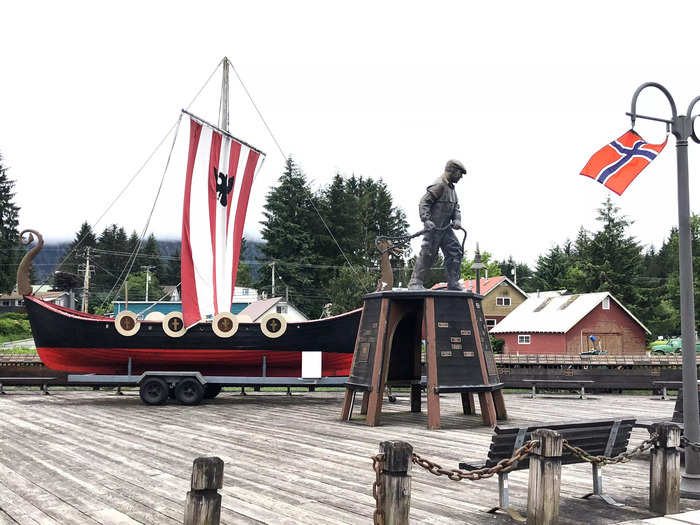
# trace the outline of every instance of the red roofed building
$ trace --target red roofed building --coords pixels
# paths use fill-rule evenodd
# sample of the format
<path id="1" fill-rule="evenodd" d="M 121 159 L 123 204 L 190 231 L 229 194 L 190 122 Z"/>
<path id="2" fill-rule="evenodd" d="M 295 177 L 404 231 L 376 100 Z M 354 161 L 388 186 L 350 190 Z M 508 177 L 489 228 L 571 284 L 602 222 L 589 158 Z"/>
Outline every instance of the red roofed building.
<path id="1" fill-rule="evenodd" d="M 577 355 L 582 352 L 593 350 L 603 350 L 612 355 L 640 355 L 646 351 L 645 335 L 650 333 L 642 323 L 609 292 L 603 292 L 569 295 L 545 292 L 541 294 L 533 294 L 505 320 L 489 332 L 492 335 L 505 341 L 503 352 L 507 354 L 562 354 Z"/>
<path id="2" fill-rule="evenodd" d="M 480 278 L 480 292 L 484 297 L 482 302 L 482 306 L 486 322 L 489 329 L 495 326 L 517 307 L 527 299 L 528 295 L 513 282 L 505 276 L 496 276 L 498 277 Z M 476 293 L 476 279 L 459 280 L 465 290 Z M 446 283 L 438 283 L 431 288 L 434 289 L 442 289 L 446 288 Z"/>

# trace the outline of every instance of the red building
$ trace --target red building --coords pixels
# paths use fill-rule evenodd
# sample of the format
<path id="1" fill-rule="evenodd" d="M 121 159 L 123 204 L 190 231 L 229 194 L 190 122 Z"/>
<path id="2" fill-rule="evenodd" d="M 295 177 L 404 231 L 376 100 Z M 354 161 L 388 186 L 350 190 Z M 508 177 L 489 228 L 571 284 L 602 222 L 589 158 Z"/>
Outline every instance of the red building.
<path id="1" fill-rule="evenodd" d="M 645 335 L 651 333 L 636 317 L 608 292 L 571 295 L 561 295 L 557 292 L 547 292 L 532 295 L 489 332 L 495 337 L 505 340 L 503 352 L 511 354 L 570 354 L 577 355 L 581 352 L 592 350 L 605 350 L 608 355 L 642 355 L 646 349 Z"/>

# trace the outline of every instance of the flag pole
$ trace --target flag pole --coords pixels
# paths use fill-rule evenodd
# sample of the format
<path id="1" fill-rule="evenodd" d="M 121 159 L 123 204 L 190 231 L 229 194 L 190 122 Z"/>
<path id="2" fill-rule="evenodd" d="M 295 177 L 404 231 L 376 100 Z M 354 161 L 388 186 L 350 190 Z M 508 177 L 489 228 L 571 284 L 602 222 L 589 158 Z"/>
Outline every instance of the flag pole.
<path id="1" fill-rule="evenodd" d="M 695 443 L 700 441 L 700 414 L 698 398 L 697 367 L 692 259 L 692 251 L 690 221 L 688 157 L 688 138 L 692 138 L 696 143 L 700 142 L 693 130 L 693 107 L 700 97 L 696 97 L 690 104 L 686 115 L 678 115 L 675 103 L 669 91 L 659 83 L 649 82 L 638 87 L 633 96 L 630 115 L 633 127 L 636 118 L 666 122 L 671 125 L 671 130 L 676 139 L 677 166 L 678 218 L 681 322 L 682 355 L 683 411 L 684 434 L 688 441 Z M 636 102 L 640 92 L 648 87 L 653 87 L 660 90 L 669 101 L 672 111 L 672 120 L 668 120 L 636 114 Z M 688 445 L 685 449 L 685 469 L 681 477 L 681 496 L 688 498 L 700 499 L 700 451 Z"/>

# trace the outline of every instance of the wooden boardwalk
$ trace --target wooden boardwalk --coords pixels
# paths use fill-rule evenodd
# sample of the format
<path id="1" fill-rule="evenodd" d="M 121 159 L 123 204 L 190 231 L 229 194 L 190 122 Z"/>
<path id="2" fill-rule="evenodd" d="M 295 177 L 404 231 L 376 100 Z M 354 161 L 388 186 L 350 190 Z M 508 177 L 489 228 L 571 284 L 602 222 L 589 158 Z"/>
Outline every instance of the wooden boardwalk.
<path id="1" fill-rule="evenodd" d="M 240 394 L 226 391 L 215 400 L 199 407 L 177 406 L 145 407 L 134 390 L 121 397 L 105 391 L 54 391 L 49 397 L 26 389 L 0 397 L 0 524 L 181 524 L 193 459 L 200 455 L 217 455 L 225 461 L 222 523 L 319 524 L 370 524 L 374 503 L 370 493 L 374 476 L 369 458 L 382 440 L 399 439 L 410 442 L 418 454 L 455 469 L 459 460 L 484 458 L 492 431 L 480 425 L 480 416 L 462 416 L 458 394 L 441 396 L 443 430 L 426 431 L 427 414 L 410 414 L 408 395 L 400 392 L 397 404 L 386 403 L 382 427 L 368 428 L 358 418 L 349 424 L 339 422 L 342 392 L 295 393 L 291 398 L 280 392 Z M 561 523 L 582 524 L 614 523 L 647 518 L 648 462 L 644 459 L 603 469 L 606 491 L 631 506 L 619 508 L 578 498 L 591 488 L 590 468 L 585 464 L 562 467 Z M 497 503 L 497 479 L 476 482 L 451 482 L 414 467 L 411 518 L 414 523 L 455 524 L 515 524 L 508 516 L 485 514 L 484 509 Z M 511 422 L 571 421 L 626 415 L 648 420 L 672 415 L 673 403 L 644 396 L 597 395 L 586 400 L 557 396 L 529 399 L 520 393 L 505 395 Z M 510 475 L 512 505 L 525 512 L 527 471 L 518 471 Z M 682 511 L 700 508 L 700 502 L 682 499 Z M 632 446 L 648 436 L 644 431 L 633 432 Z"/>

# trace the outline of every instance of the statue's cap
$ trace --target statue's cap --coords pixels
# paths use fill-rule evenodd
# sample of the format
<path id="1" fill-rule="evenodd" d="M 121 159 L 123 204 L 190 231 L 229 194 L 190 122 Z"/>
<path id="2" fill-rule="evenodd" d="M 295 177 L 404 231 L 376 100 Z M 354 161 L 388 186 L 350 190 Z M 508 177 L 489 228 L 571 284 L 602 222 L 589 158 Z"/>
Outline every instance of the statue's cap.
<path id="1" fill-rule="evenodd" d="M 445 168 L 446 171 L 458 171 L 464 174 L 466 174 L 466 169 L 463 164 L 459 161 L 454 159 L 450 159 L 452 160 L 447 161 Z"/>

